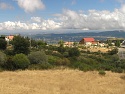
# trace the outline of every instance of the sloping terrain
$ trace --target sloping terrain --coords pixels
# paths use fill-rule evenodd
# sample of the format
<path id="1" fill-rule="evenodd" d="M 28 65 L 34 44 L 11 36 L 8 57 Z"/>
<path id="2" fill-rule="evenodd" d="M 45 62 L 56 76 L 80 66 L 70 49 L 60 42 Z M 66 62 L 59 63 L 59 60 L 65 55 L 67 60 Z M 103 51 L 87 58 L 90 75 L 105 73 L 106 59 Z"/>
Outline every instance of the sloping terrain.
<path id="1" fill-rule="evenodd" d="M 120 74 L 116 73 L 106 72 L 106 75 L 104 76 L 99 75 L 98 72 L 94 71 L 90 72 L 81 72 L 83 71 L 64 69 L 66 70 L 54 70 L 36 71 L 28 71 L 30 70 L 25 71 L 7 72 L 9 71 L 0 72 L 0 94 L 125 94 L 125 80 L 120 78 L 120 77 L 125 75 L 125 74 Z"/>

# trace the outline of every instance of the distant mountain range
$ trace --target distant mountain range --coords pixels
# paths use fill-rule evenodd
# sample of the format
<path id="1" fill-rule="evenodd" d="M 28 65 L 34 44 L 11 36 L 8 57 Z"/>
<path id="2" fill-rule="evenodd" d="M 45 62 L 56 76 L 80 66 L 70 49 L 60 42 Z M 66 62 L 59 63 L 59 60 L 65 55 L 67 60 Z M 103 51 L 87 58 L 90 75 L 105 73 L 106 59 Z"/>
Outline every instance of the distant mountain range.
<path id="1" fill-rule="evenodd" d="M 111 31 L 97 32 L 89 32 L 75 33 L 70 33 L 56 34 L 53 33 L 49 34 L 35 34 L 30 36 L 34 39 L 41 39 L 45 41 L 49 41 L 49 42 L 62 40 L 67 41 L 80 41 L 82 38 L 87 37 L 93 37 L 97 40 L 107 40 L 105 39 L 113 37 L 120 38 L 125 38 L 125 31 L 119 30 L 114 30 L 116 31 Z"/>

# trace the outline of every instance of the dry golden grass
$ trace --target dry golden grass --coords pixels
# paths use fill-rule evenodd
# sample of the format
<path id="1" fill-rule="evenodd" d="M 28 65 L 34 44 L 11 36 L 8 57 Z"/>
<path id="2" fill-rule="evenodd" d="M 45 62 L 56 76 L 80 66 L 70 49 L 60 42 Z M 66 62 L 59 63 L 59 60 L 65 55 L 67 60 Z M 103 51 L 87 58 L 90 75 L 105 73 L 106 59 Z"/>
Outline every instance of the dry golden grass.
<path id="1" fill-rule="evenodd" d="M 125 94 L 125 80 L 121 79 L 120 77 L 124 75 L 125 75 L 125 74 L 120 74 L 116 73 L 106 72 L 106 74 L 105 76 L 101 76 L 98 74 L 99 73 L 94 71 L 90 72 L 81 72 L 83 71 L 64 69 L 66 70 L 54 70 L 36 71 L 28 71 L 30 70 L 25 71 L 7 72 L 9 71 L 1 72 L 0 73 L 0 94 Z"/>
<path id="2" fill-rule="evenodd" d="M 96 52 L 100 51 L 104 53 L 109 52 L 107 51 L 112 50 L 107 48 L 103 47 L 105 48 L 101 47 L 97 47 L 99 48 L 90 48 L 89 50 L 92 52 Z"/>

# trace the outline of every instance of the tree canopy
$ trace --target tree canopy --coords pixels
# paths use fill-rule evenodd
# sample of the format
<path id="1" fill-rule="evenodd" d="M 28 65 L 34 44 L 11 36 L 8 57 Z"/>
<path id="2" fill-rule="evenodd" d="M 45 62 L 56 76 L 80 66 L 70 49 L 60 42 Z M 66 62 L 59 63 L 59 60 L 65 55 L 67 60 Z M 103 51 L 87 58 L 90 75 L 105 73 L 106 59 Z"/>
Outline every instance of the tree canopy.
<path id="1" fill-rule="evenodd" d="M 28 54 L 29 53 L 29 49 L 30 43 L 28 38 L 25 38 L 21 36 L 15 36 L 13 41 L 14 51 L 15 54 L 23 53 L 24 54 Z"/>
<path id="2" fill-rule="evenodd" d="M 5 39 L 0 39 L 0 50 L 5 50 L 7 46 L 7 41 L 6 43 Z"/>

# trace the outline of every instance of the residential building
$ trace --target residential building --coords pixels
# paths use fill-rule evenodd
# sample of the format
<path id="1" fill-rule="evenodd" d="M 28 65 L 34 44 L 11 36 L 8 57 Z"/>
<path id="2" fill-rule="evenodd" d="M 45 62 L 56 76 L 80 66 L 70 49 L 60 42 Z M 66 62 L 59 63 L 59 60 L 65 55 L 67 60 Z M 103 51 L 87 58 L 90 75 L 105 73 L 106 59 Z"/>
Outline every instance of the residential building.
<path id="1" fill-rule="evenodd" d="M 79 43 L 79 44 L 83 44 L 87 46 L 96 45 L 98 44 L 97 40 L 96 42 L 94 38 L 90 38 L 86 37 L 88 38 L 83 38 Z"/>

